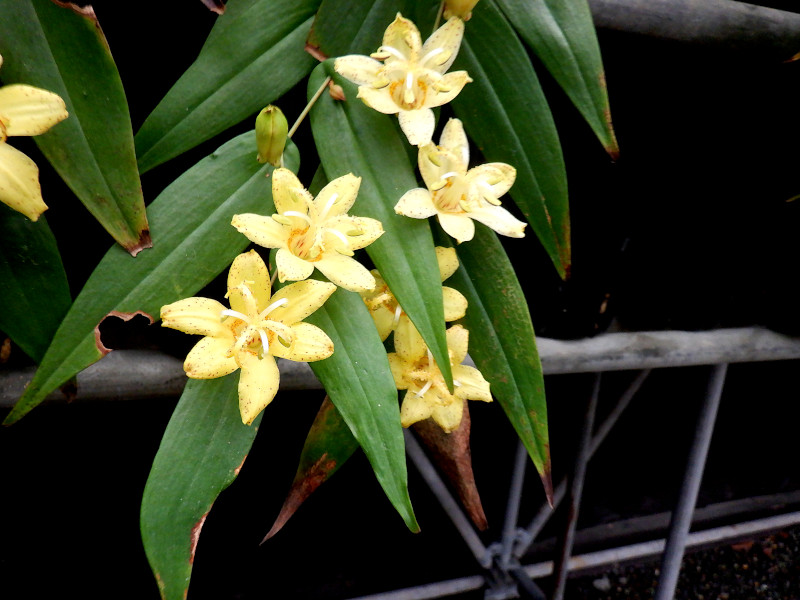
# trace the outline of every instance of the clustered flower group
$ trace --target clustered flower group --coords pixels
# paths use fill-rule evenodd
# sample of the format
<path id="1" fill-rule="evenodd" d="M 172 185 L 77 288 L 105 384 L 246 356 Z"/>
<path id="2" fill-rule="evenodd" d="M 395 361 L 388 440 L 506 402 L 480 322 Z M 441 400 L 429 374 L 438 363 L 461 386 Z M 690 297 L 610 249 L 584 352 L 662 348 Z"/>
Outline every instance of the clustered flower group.
<path id="1" fill-rule="evenodd" d="M 303 321 L 333 294 L 337 286 L 361 294 L 383 341 L 393 333 L 394 351 L 387 356 L 397 389 L 406 390 L 400 413 L 403 427 L 431 418 L 449 433 L 461 424 L 465 399 L 492 401 L 488 383 L 476 368 L 461 364 L 467 357 L 469 333 L 462 325 L 454 325 L 445 332 L 454 387 L 451 393 L 427 345 L 377 270 L 369 271 L 354 258 L 354 252 L 371 244 L 383 234 L 383 225 L 375 219 L 348 215 L 357 197 L 361 179 L 351 173 L 333 180 L 314 198 L 290 170 L 278 167 L 272 175 L 272 192 L 276 213 L 271 215 L 235 214 L 231 224 L 255 244 L 276 250 L 275 259 L 279 281 L 294 281 L 271 296 L 271 282 L 266 264 L 255 251 L 240 255 L 230 267 L 227 296 L 230 308 L 208 298 L 188 298 L 163 307 L 161 313 L 164 326 L 204 336 L 188 354 L 184 367 L 190 378 L 217 378 L 240 369 L 239 394 L 241 419 L 249 425 L 277 394 L 279 376 L 274 357 L 300 361 L 315 361 L 329 357 L 334 350 L 332 341 L 322 330 Z M 503 163 L 489 163 L 469 169 L 469 146 L 462 122 L 451 118 L 444 127 L 438 145 L 431 142 L 436 120 L 432 109 L 453 100 L 471 79 L 465 71 L 447 72 L 456 58 L 464 33 L 464 21 L 475 2 L 467 2 L 423 43 L 417 26 L 399 14 L 385 32 L 382 45 L 370 57 L 353 55 L 337 58 L 333 66 L 340 75 L 359 85 L 358 98 L 379 112 L 398 115 L 400 126 L 411 144 L 418 147 L 418 166 L 426 188 L 411 189 L 395 205 L 396 213 L 421 220 L 435 215 L 444 231 L 460 243 L 473 239 L 476 220 L 506 236 L 523 237 L 525 224 L 501 207 L 498 198 L 509 190 L 517 176 L 514 167 Z M 457 321 L 465 315 L 468 301 L 458 290 L 442 286 L 445 322 Z M 442 282 L 460 267 L 454 248 L 435 248 Z M 330 282 L 307 280 L 316 267 Z"/>

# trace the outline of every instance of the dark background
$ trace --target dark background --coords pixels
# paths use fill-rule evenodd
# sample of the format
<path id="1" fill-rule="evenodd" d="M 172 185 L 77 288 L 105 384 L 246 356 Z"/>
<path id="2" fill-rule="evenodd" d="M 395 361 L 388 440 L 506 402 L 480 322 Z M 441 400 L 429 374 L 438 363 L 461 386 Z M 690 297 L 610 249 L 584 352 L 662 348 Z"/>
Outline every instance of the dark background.
<path id="1" fill-rule="evenodd" d="M 800 204 L 786 200 L 798 193 L 799 65 L 719 46 L 687 45 L 601 30 L 600 35 L 615 127 L 622 151 L 613 163 L 554 83 L 539 69 L 562 139 L 570 184 L 574 263 L 572 280 L 561 284 L 536 243 L 508 244 L 529 298 L 538 335 L 552 337 L 581 337 L 612 329 L 699 329 L 757 324 L 798 334 L 796 274 Z M 192 577 L 191 598 L 348 597 L 477 573 L 477 566 L 412 467 L 409 486 L 423 533 L 410 535 L 384 496 L 360 453 L 312 497 L 280 534 L 263 546 L 257 545 L 276 515 L 293 476 L 303 437 L 322 399 L 322 392 L 282 392 L 270 407 L 240 478 L 220 497 L 203 530 Z M 144 482 L 176 399 L 137 402 L 54 404 L 40 407 L 15 426 L 0 431 L 0 597 L 157 598 L 157 592 L 138 536 L 138 509 Z M 707 370 L 702 368 L 657 371 L 590 468 L 581 526 L 668 509 L 674 500 Z M 792 410 L 797 398 L 794 363 L 732 366 L 700 502 L 708 502 L 799 489 Z M 129 94 L 134 131 L 193 59 L 216 18 L 196 0 L 158 4 L 99 2 L 94 4 Z M 473 445 L 476 475 L 491 526 L 486 543 L 499 538 L 516 441 L 498 406 L 475 403 Z M 77 292 L 111 242 L 68 191 L 53 178 L 42 180 L 51 208 L 47 217 L 59 240 L 73 291 Z M 555 477 L 565 471 L 590 379 L 560 376 L 547 378 Z M 150 202 L 174 176 L 250 125 L 246 124 L 143 176 L 145 199 Z M 529 519 L 543 498 L 539 481 L 529 473 L 521 519 Z M 603 408 L 622 390 L 632 375 L 618 372 L 605 378 Z M 179 346 L 185 339 L 137 329 L 137 343 Z M 282 108 L 291 122 L 305 104 L 302 85 Z M 305 161 L 301 177 L 310 182 L 314 159 Z"/>

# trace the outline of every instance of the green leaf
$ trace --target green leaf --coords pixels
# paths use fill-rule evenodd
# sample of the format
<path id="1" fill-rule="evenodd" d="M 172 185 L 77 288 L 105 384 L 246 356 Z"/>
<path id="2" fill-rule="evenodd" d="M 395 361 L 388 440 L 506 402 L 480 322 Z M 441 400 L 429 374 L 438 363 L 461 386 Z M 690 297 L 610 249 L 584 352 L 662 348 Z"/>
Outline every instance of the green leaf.
<path id="1" fill-rule="evenodd" d="M 6 418 L 6 425 L 15 422 L 37 405 L 53 390 L 107 353 L 95 329 L 111 311 L 128 314 L 140 311 L 157 320 L 161 306 L 194 294 L 225 269 L 248 244 L 248 240 L 230 225 L 232 214 L 246 212 L 273 213 L 270 180 L 264 177 L 273 168 L 260 165 L 255 158 L 255 135 L 252 131 L 236 137 L 190 169 L 164 190 L 149 208 L 154 239 L 158 242 L 154 248 L 134 259 L 116 247 L 111 248 L 94 271 L 59 328 L 32 381 L 21 398 Z M 289 144 L 285 158 L 288 168 L 296 169 L 299 162 L 296 148 Z"/>
<path id="2" fill-rule="evenodd" d="M 263 541 L 267 540 L 277 534 L 305 500 L 323 483 L 333 476 L 338 469 L 352 456 L 359 446 L 349 427 L 328 397 L 326 396 L 307 436 L 301 454 L 297 471 L 290 490 L 277 518 Z"/>
<path id="3" fill-rule="evenodd" d="M 614 158 L 618 157 L 619 149 L 611 121 L 605 74 L 599 47 L 590 9 L 587 0 L 495 0 L 524 41 L 529 45 L 560 85 L 583 116 L 607 151 Z"/>
<path id="4" fill-rule="evenodd" d="M 484 226 L 476 223 L 475 239 L 456 248 L 461 267 L 446 282 L 464 294 L 469 304 L 463 323 L 470 333 L 469 352 L 475 363 L 490 383 L 492 392 L 525 446 L 542 480 L 548 498 L 552 503 L 552 488 L 547 415 L 543 375 L 528 307 L 514 270 L 496 234 Z M 450 245 L 449 239 L 441 234 L 439 241 Z"/>
<path id="5" fill-rule="evenodd" d="M 469 136 L 477 145 L 487 160 L 508 163 L 517 168 L 517 179 L 509 194 L 523 213 L 562 277 L 566 277 L 570 267 L 570 227 L 566 175 L 560 144 L 551 113 L 525 49 L 512 28 L 500 11 L 490 3 L 478 5 L 469 22 L 461 49 L 452 70 L 465 69 L 473 79 L 452 103 Z"/>
<path id="6" fill-rule="evenodd" d="M 262 415 L 258 416 L 252 426 L 242 425 L 238 404 L 238 372 L 222 378 L 211 380 L 189 380 L 164 434 L 143 494 L 140 519 L 141 533 L 145 551 L 164 600 L 185 600 L 188 589 L 195 552 L 202 526 L 217 496 L 234 481 L 245 460 L 255 438 Z"/>
<path id="7" fill-rule="evenodd" d="M 371 54 L 381 45 L 384 31 L 393 21 L 398 11 L 405 14 L 409 5 L 408 0 L 323 0 L 315 18 L 308 44 L 326 57 L 335 57 L 347 54 Z"/>
<path id="8" fill-rule="evenodd" d="M 303 49 L 319 0 L 237 0 L 228 4 L 224 16 L 218 19 L 197 59 L 171 89 L 142 125 L 135 138 L 139 167 L 142 173 L 192 148 L 256 113 L 280 97 L 310 72 L 317 62 Z"/>
<path id="9" fill-rule="evenodd" d="M 404 144 L 392 119 L 369 108 L 356 98 L 357 88 L 333 72 L 332 61 L 327 61 L 315 69 L 309 80 L 309 95 L 313 94 L 329 75 L 343 88 L 347 98 L 345 102 L 335 101 L 324 92 L 311 111 L 311 124 L 323 168 L 329 180 L 351 172 L 362 178 L 359 196 L 351 212 L 355 215 L 375 218 L 382 222 L 385 233 L 365 249 L 397 299 L 428 345 L 448 384 L 452 389 L 452 377 L 446 343 L 441 283 L 430 227 L 425 220 L 410 219 L 396 214 L 393 207 L 405 192 L 418 186 Z"/>
<path id="10" fill-rule="evenodd" d="M 132 132 L 127 103 L 119 74 L 94 13 L 60 6 L 50 0 L 21 0 L 3 3 L 3 17 L 0 21 L 0 54 L 4 59 L 2 78 L 7 83 L 25 83 L 54 92 L 64 99 L 70 116 L 46 133 L 34 138 L 46 157 L 85 206 L 120 245 L 133 255 L 150 245 L 147 219 L 135 157 Z"/>
<path id="11" fill-rule="evenodd" d="M 419 531 L 408 494 L 405 448 L 399 412 L 397 390 L 390 369 L 387 354 L 364 302 L 359 295 L 340 288 L 315 312 L 306 319 L 326 332 L 334 343 L 334 354 L 325 360 L 308 363 L 322 383 L 330 399 L 363 449 L 384 491 L 411 531 Z"/>
<path id="12" fill-rule="evenodd" d="M 0 297 L 0 328 L 36 362 L 40 362 L 58 326 L 69 308 L 71 300 L 67 279 L 54 236 L 42 216 L 36 223 L 4 205 L 0 204 Z"/>

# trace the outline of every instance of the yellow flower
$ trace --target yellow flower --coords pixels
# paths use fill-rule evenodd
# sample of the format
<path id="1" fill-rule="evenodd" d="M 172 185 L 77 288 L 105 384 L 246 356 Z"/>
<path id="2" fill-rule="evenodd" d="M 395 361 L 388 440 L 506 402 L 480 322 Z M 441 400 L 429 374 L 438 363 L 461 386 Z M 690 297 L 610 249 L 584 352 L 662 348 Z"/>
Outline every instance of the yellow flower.
<path id="1" fill-rule="evenodd" d="M 42 198 L 38 174 L 38 169 L 35 163 L 23 153 L 5 143 L 8 136 L 32 136 L 41 134 L 68 116 L 64 101 L 56 94 L 30 86 L 17 84 L 0 87 L 0 201 L 34 221 L 48 208 Z M 0 66 L 2 66 L 2 56 L 0 56 Z"/>
<path id="2" fill-rule="evenodd" d="M 407 315 L 402 309 L 386 283 L 377 270 L 372 270 L 376 280 L 375 290 L 368 292 L 362 292 L 361 295 L 368 308 L 378 330 L 381 340 L 386 340 L 391 332 L 399 328 L 413 327 Z M 444 316 L 447 323 L 464 317 L 467 307 L 467 300 L 459 291 L 443 285 Z M 457 270 L 459 265 L 455 249 L 451 248 L 437 247 L 436 251 L 438 264 L 442 281 L 446 280 Z"/>
<path id="3" fill-rule="evenodd" d="M 347 214 L 356 198 L 362 178 L 350 174 L 337 178 L 324 187 L 315 200 L 289 169 L 277 169 L 273 174 L 272 184 L 273 198 L 277 213 L 269 217 L 253 214 L 234 215 L 232 222 L 233 226 L 255 243 L 268 248 L 277 248 L 276 263 L 280 281 L 297 281 L 309 278 L 315 267 L 336 285 L 355 292 L 373 289 L 376 283 L 371 273 L 353 258 L 353 251 L 365 247 L 382 235 L 383 227 L 379 220 L 363 217 L 354 217 Z"/>
<path id="4" fill-rule="evenodd" d="M 461 17 L 464 21 L 468 21 L 471 18 L 473 9 L 478 2 L 478 0 L 445 0 L 444 13 L 444 17 L 447 18 L 454 16 Z"/>
<path id="5" fill-rule="evenodd" d="M 401 425 L 407 428 L 414 423 L 432 417 L 448 434 L 456 429 L 461 422 L 464 400 L 492 401 L 488 383 L 477 369 L 461 364 L 466 357 L 468 345 L 468 331 L 460 325 L 456 325 L 447 330 L 447 342 L 455 389 L 453 394 L 449 393 L 443 377 L 421 337 L 414 327 L 396 331 L 394 340 L 396 352 L 389 354 L 389 361 L 397 388 L 407 390 L 401 406 Z"/>
<path id="6" fill-rule="evenodd" d="M 422 44 L 419 31 L 413 22 L 403 17 L 398 13 L 396 19 L 385 31 L 382 46 L 370 56 L 352 55 L 337 58 L 333 66 L 340 75 L 359 85 L 358 96 L 370 107 L 384 114 L 398 114 L 400 124 L 410 143 L 417 146 L 430 142 L 435 126 L 435 119 L 431 108 L 443 105 L 457 96 L 466 83 L 472 81 L 466 71 L 458 71 L 446 74 L 456 57 L 463 37 L 464 23 L 460 18 L 451 18 Z"/>
<path id="7" fill-rule="evenodd" d="M 418 164 L 423 179 L 428 189 L 419 188 L 411 190 L 402 196 L 394 210 L 399 214 L 414 218 L 426 218 L 436 215 L 443 230 L 459 242 L 471 240 L 474 235 L 474 220 L 481 222 L 500 234 L 518 238 L 523 237 L 526 224 L 501 207 L 498 198 L 506 193 L 516 180 L 516 169 L 505 163 L 487 163 L 468 170 L 469 150 L 467 138 L 460 120 L 450 118 L 442 133 L 439 146 L 428 144 L 419 149 Z"/>
<path id="8" fill-rule="evenodd" d="M 210 379 L 220 377 L 241 369 L 238 391 L 241 420 L 248 425 L 272 401 L 278 390 L 279 372 L 274 357 L 307 362 L 321 360 L 333 354 L 333 342 L 320 328 L 301 321 L 319 308 L 335 290 L 336 286 L 327 282 L 310 280 L 286 286 L 271 296 L 269 272 L 259 254 L 252 250 L 235 258 L 229 272 L 227 296 L 230 302 L 230 310 L 216 300 L 199 297 L 187 298 L 161 308 L 162 325 L 187 333 L 204 336 L 187 355 L 184 368 L 188 376 L 195 379 Z"/>

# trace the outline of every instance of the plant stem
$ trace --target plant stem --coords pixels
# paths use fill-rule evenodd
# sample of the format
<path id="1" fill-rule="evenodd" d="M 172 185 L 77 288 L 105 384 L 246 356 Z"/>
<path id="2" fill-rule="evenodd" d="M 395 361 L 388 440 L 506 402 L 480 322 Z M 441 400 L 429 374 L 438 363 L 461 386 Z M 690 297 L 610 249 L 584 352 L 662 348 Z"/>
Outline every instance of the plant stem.
<path id="1" fill-rule="evenodd" d="M 445 2 L 445 0 L 441 0 L 440 4 L 434 24 L 433 31 L 434 33 L 439 27 L 439 26 L 443 13 Z"/>
<path id="2" fill-rule="evenodd" d="M 331 77 L 329 75 L 300 114 L 288 133 L 288 137 L 291 138 L 305 117 L 331 81 Z"/>

